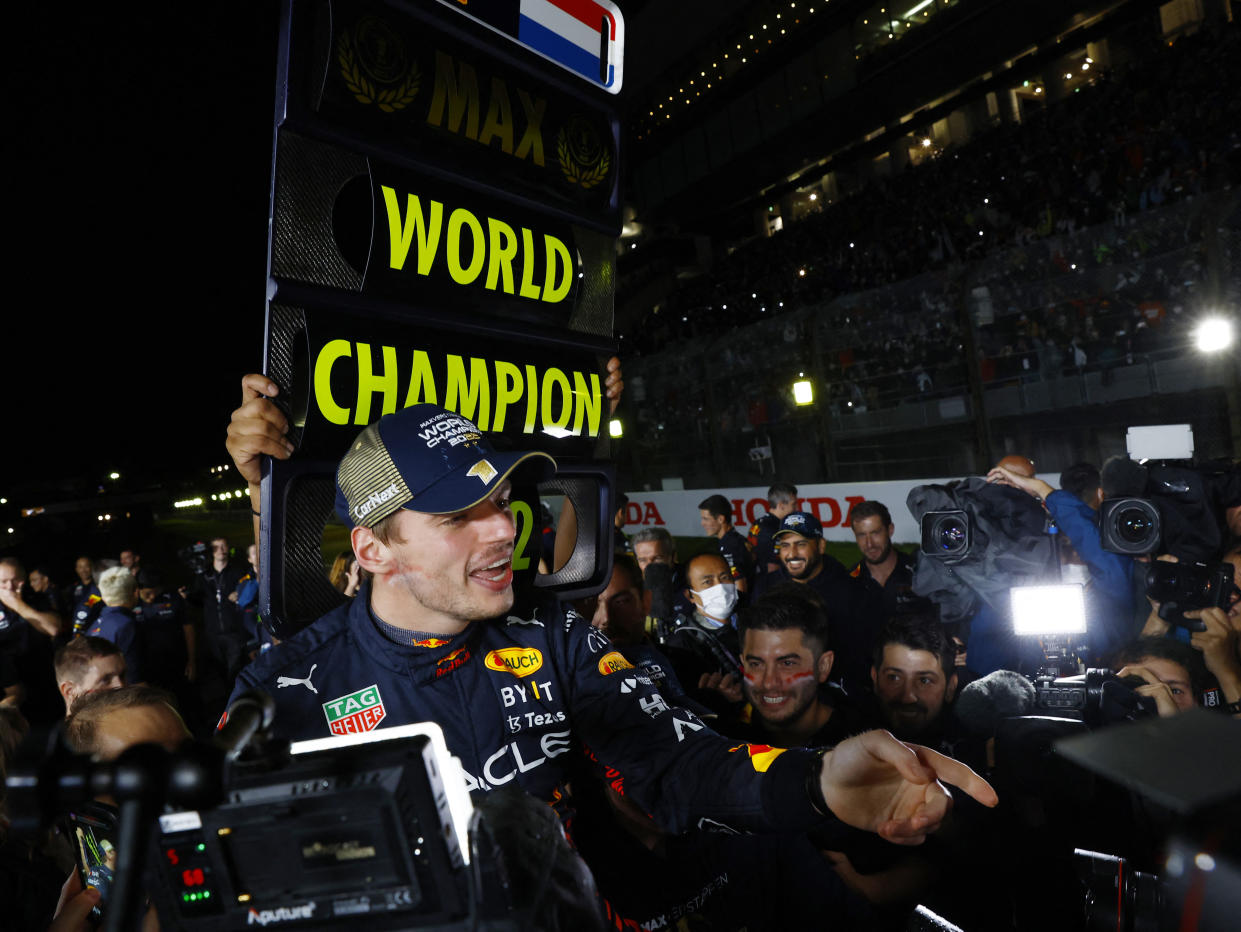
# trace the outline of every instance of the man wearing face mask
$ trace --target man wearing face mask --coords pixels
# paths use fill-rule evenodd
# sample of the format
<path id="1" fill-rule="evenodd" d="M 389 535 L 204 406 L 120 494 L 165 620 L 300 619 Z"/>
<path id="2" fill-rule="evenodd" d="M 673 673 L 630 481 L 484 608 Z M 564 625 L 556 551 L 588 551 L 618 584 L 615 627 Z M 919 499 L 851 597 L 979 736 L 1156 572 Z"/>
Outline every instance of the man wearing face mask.
<path id="1" fill-rule="evenodd" d="M 701 702 L 719 714 L 731 714 L 741 702 L 740 684 L 739 637 L 736 625 L 737 591 L 728 562 L 719 553 L 706 553 L 692 558 L 686 566 L 687 596 L 693 606 L 692 615 L 678 616 L 673 630 L 661 648 L 672 662 L 675 673 L 691 697 Z"/>

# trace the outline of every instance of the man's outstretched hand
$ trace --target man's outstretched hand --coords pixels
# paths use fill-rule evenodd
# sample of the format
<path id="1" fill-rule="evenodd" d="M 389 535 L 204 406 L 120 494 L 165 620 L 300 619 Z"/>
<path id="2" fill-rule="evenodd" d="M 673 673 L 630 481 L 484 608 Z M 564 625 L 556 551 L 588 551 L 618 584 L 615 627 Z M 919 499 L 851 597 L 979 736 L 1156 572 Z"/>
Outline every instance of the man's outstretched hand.
<path id="1" fill-rule="evenodd" d="M 938 828 L 951 807 L 952 799 L 942 781 L 958 787 L 986 806 L 995 806 L 999 800 L 992 787 L 968 766 L 925 747 L 902 743 L 885 731 L 870 731 L 848 739 L 824 755 L 820 779 L 824 797 L 832 812 L 846 824 L 877 833 L 887 841 L 909 845 L 923 843 L 927 834 Z"/>
<path id="2" fill-rule="evenodd" d="M 284 415 L 270 399 L 276 397 L 279 391 L 274 382 L 261 374 L 248 374 L 242 378 L 242 404 L 232 414 L 227 433 L 226 447 L 241 477 L 251 486 L 256 486 L 261 478 L 259 457 L 263 454 L 286 460 L 295 448 L 286 438 L 289 425 Z"/>

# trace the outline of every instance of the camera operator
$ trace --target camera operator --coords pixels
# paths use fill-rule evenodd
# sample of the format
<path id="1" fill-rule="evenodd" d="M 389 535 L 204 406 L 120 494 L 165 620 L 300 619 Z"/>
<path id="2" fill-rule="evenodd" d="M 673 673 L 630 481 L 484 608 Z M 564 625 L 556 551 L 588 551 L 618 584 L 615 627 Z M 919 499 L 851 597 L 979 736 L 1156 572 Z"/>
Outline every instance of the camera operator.
<path id="1" fill-rule="evenodd" d="M 911 749 L 883 732 L 866 733 L 822 754 L 789 750 L 757 765 L 749 752 L 711 732 L 689 712 L 668 707 L 653 687 L 622 673 L 632 667 L 584 618 L 552 601 L 515 607 L 512 562 L 516 533 L 510 506 L 510 475 L 521 468 L 534 479 L 553 473 L 556 464 L 544 452 L 498 453 L 473 423 L 435 405 L 420 404 L 386 415 L 363 431 L 343 458 L 337 473 L 338 511 L 350 524 L 353 551 L 372 577 L 357 597 L 270 650 L 241 673 L 236 690 L 268 689 L 277 703 L 274 729 L 285 736 L 305 738 L 428 720 L 437 721 L 476 793 L 513 782 L 542 800 L 562 796 L 573 746 L 587 745 L 600 770 L 613 767 L 629 794 L 663 827 L 680 831 L 709 817 L 738 830 L 801 829 L 828 815 L 902 843 L 920 843 L 944 818 L 949 800 L 936 775 L 993 805 L 992 789 L 966 766 L 927 749 Z M 270 400 L 279 389 L 265 376 L 243 378 L 243 400 L 229 426 L 228 449 L 256 507 L 260 504 L 260 455 L 288 458 L 287 419 Z M 619 361 L 612 361 L 608 398 L 619 398 Z M 282 674 L 296 681 L 289 689 L 273 688 Z"/>
<path id="2" fill-rule="evenodd" d="M 1177 641 L 1156 637 L 1142 637 L 1118 652 L 1113 665 L 1118 666 L 1117 676 L 1122 678 L 1133 675 L 1140 677 L 1146 684 L 1133 687 L 1138 694 L 1155 699 L 1159 717 L 1170 717 L 1195 707 L 1201 698 L 1206 675 L 1203 657 L 1196 654 L 1193 649 Z"/>
<path id="3" fill-rule="evenodd" d="M 645 575 L 647 569 L 653 562 L 669 567 L 670 575 L 665 592 L 667 596 L 664 600 L 673 617 L 659 617 L 648 621 L 648 628 L 658 628 L 658 622 L 671 623 L 677 615 L 690 616 L 694 607 L 686 598 L 684 592 L 688 588 L 685 576 L 685 569 L 679 562 L 674 538 L 664 527 L 643 527 L 630 538 L 638 569 Z"/>
<path id="4" fill-rule="evenodd" d="M 1092 654 L 1096 657 L 1105 656 L 1130 639 L 1133 633 L 1128 626 L 1134 613 L 1132 594 L 1135 565 L 1131 558 L 1104 550 L 1098 526 L 1098 515 L 1080 498 L 1064 490 L 1055 490 L 1046 482 L 1036 477 L 1028 477 L 998 465 L 988 473 L 987 480 L 1022 490 L 1042 503 L 1062 533 L 1083 561 L 1089 573 L 1088 597 L 1090 601 L 1088 636 Z"/>
<path id="5" fill-rule="evenodd" d="M 1160 603 L 1150 598 L 1151 611 L 1141 632 L 1141 643 L 1163 639 L 1184 645 L 1199 652 L 1206 669 L 1218 684 L 1222 707 L 1232 715 L 1241 715 L 1241 592 L 1234 588 L 1228 610 L 1212 606 L 1183 612 L 1185 619 L 1202 623 L 1206 630 L 1192 631 L 1163 619 L 1159 613 Z M 1234 584 L 1241 579 L 1241 548 L 1236 548 L 1224 556 L 1224 563 L 1233 567 Z M 1165 554 L 1160 559 L 1175 562 L 1175 558 Z"/>

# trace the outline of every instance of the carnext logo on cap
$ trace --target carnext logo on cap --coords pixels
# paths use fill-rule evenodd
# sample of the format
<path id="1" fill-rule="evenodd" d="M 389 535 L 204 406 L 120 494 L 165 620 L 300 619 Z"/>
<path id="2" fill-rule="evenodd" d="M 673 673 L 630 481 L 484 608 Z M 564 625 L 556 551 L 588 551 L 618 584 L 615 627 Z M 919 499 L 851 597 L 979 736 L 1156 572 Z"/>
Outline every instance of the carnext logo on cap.
<path id="1" fill-rule="evenodd" d="M 790 515 L 785 522 L 791 526 L 797 526 L 805 524 L 805 518 L 800 515 Z"/>
<path id="2" fill-rule="evenodd" d="M 373 493 L 363 502 L 354 508 L 354 513 L 358 519 L 362 519 L 376 507 L 390 500 L 397 494 L 398 490 L 395 481 L 387 488 L 377 493 Z"/>

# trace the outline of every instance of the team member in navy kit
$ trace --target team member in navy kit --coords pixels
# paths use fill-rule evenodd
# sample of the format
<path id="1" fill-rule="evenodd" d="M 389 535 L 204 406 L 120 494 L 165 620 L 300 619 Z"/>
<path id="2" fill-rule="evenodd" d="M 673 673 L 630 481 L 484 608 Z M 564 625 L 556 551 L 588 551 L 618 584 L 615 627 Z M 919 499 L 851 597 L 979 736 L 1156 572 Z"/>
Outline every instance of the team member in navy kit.
<path id="1" fill-rule="evenodd" d="M 241 673 L 235 693 L 258 686 L 277 699 L 276 730 L 291 738 L 317 737 L 427 720 L 438 722 L 476 792 L 513 782 L 549 802 L 562 796 L 571 749 L 586 752 L 599 768 L 617 771 L 625 790 L 663 827 L 676 831 L 707 820 L 745 830 L 802 829 L 829 814 L 897 841 L 916 843 L 939 824 L 950 803 L 939 777 L 993 805 L 994 791 L 966 766 L 925 749 L 903 745 L 884 732 L 871 732 L 824 752 L 770 749 L 730 743 L 711 732 L 692 713 L 671 707 L 590 622 L 554 603 L 514 606 L 512 559 L 516 533 L 509 504 L 510 478 L 520 468 L 531 478 L 551 474 L 555 463 L 544 453 L 497 453 L 471 422 L 434 405 L 417 405 L 384 417 L 361 433 L 337 469 L 337 512 L 350 521 L 353 551 L 372 579 L 357 597 L 270 651 Z M 268 400 L 278 389 L 264 376 L 243 379 L 243 402 L 230 423 L 228 449 L 258 504 L 260 454 L 288 457 L 287 420 Z"/>
<path id="2" fill-rule="evenodd" d="M 104 571 L 99 578 L 99 587 L 103 597 L 104 607 L 87 632 L 89 636 L 104 638 L 117 646 L 124 656 L 128 681 L 135 683 L 145 682 L 149 658 L 144 631 L 134 610 L 137 603 L 137 580 L 127 567 L 117 566 Z"/>
<path id="3" fill-rule="evenodd" d="M 732 523 L 732 506 L 723 495 L 715 494 L 699 503 L 700 523 L 705 534 L 717 538 L 719 551 L 727 562 L 738 591 L 743 596 L 753 591 L 755 577 L 755 564 L 746 538 L 737 531 Z"/>

